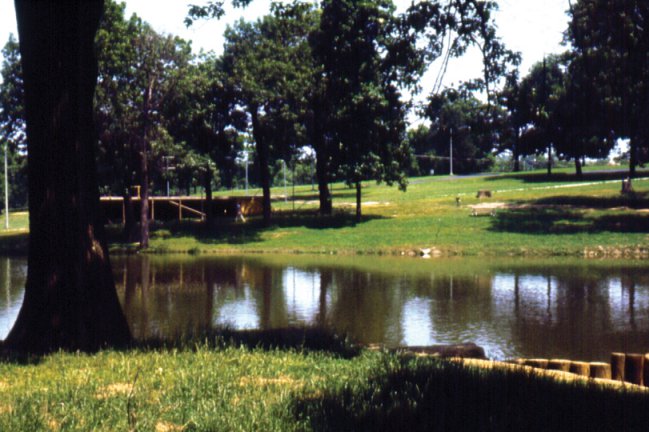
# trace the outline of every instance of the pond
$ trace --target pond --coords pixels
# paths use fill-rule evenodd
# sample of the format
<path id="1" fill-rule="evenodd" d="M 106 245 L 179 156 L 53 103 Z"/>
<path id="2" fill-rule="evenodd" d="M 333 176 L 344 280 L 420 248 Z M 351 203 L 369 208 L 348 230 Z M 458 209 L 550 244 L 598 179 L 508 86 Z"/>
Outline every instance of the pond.
<path id="1" fill-rule="evenodd" d="M 361 343 L 383 343 L 389 347 L 474 342 L 484 347 L 490 358 L 534 357 L 606 360 L 612 351 L 649 352 L 649 266 L 642 262 L 570 260 L 490 259 L 440 259 L 316 256 L 260 256 L 243 257 L 139 256 L 113 258 L 113 266 L 118 293 L 134 335 L 138 338 L 153 336 L 172 337 L 209 328 L 228 326 L 237 329 L 266 329 L 293 326 L 324 326 L 346 334 Z M 5 337 L 16 316 L 22 300 L 26 268 L 25 259 L 0 258 L 0 339 Z"/>

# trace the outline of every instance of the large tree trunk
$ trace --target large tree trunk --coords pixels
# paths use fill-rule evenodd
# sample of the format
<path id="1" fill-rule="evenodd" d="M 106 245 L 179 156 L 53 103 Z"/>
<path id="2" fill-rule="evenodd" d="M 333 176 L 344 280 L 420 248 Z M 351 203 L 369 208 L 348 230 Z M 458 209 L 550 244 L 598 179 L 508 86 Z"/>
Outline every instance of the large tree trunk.
<path id="1" fill-rule="evenodd" d="M 207 164 L 205 172 L 204 181 L 205 192 L 206 196 L 205 209 L 206 224 L 210 227 L 213 222 L 212 201 L 213 196 L 212 189 L 212 171 L 210 168 L 209 164 Z"/>
<path id="2" fill-rule="evenodd" d="M 143 108 L 143 114 L 142 135 L 140 145 L 140 174 L 141 178 L 140 187 L 140 249 L 146 249 L 149 245 L 149 197 L 148 150 L 148 139 L 150 100 L 151 100 L 154 80 L 151 79 L 144 95 Z"/>
<path id="3" fill-rule="evenodd" d="M 547 164 L 547 175 L 550 176 L 551 176 L 552 172 L 552 166 L 553 162 L 552 153 L 552 144 L 548 145 L 548 154 L 547 152 L 548 157 Z"/>
<path id="4" fill-rule="evenodd" d="M 579 157 L 575 157 L 575 162 L 576 176 L 580 178 L 583 177 L 583 173 L 581 157 L 577 156 Z"/>
<path id="5" fill-rule="evenodd" d="M 357 181 L 356 184 L 356 222 L 360 222 L 362 218 L 362 209 L 361 205 L 362 193 L 362 188 L 361 181 Z"/>
<path id="6" fill-rule="evenodd" d="M 318 139 L 321 144 L 315 145 L 316 151 L 316 176 L 318 181 L 319 199 L 319 211 L 321 215 L 332 215 L 332 200 L 328 184 L 329 178 L 328 173 L 327 154 L 325 150 L 324 138 L 321 135 Z"/>
<path id="7" fill-rule="evenodd" d="M 64 2 L 15 0 L 24 77 L 28 146 L 29 225 L 30 229 L 27 279 L 24 300 L 17 319 L 4 344 L 6 349 L 35 353 L 43 353 L 58 349 L 93 351 L 105 346 L 126 346 L 130 341 L 130 332 L 117 297 L 110 265 L 103 226 L 99 214 L 99 201 L 94 154 L 93 97 L 97 74 L 97 66 L 93 51 L 94 39 L 103 7 L 103 0 L 72 0 Z"/>
<path id="8" fill-rule="evenodd" d="M 513 154 L 513 171 L 516 172 L 520 172 L 520 155 L 518 139 L 518 130 L 516 127 L 513 146 L 512 152 Z"/>
<path id="9" fill-rule="evenodd" d="M 630 160 L 629 161 L 629 178 L 635 178 L 636 174 L 636 168 L 638 164 L 637 145 L 637 139 L 632 138 L 629 143 Z"/>
<path id="10" fill-rule="evenodd" d="M 323 114 L 322 109 L 323 102 L 318 99 L 313 102 L 313 120 L 312 129 L 313 133 L 312 140 L 316 155 L 316 176 L 318 181 L 319 199 L 319 213 L 322 215 L 332 215 L 332 201 L 328 181 L 329 183 L 328 167 L 329 153 L 327 150 L 327 144 L 325 140 L 325 133 L 322 126 L 326 121 Z"/>
<path id="11" fill-rule="evenodd" d="M 126 188 L 123 196 L 124 208 L 124 222 L 123 237 L 125 241 L 129 243 L 137 241 L 137 228 L 136 221 L 133 204 L 133 200 L 130 193 L 130 188 Z"/>
<path id="12" fill-rule="evenodd" d="M 256 145 L 256 150 L 260 173 L 260 182 L 262 187 L 263 195 L 262 208 L 263 206 L 263 221 L 265 226 L 269 226 L 271 219 L 271 201 L 270 184 L 269 153 L 268 147 L 265 143 L 258 116 L 257 108 L 255 107 L 251 110 L 251 114 L 253 126 L 253 134 Z"/>

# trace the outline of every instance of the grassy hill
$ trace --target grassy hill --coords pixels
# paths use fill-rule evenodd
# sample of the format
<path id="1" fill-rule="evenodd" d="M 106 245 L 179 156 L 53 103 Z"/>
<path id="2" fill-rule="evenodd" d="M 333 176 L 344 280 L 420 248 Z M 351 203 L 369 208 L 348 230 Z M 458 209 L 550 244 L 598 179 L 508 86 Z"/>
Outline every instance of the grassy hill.
<path id="1" fill-rule="evenodd" d="M 236 223 L 230 219 L 221 219 L 211 228 L 196 222 L 154 224 L 150 252 L 231 253 L 266 253 L 415 254 L 428 247 L 435 254 L 446 255 L 529 256 L 555 256 L 642 257 L 649 256 L 649 178 L 634 179 L 635 194 L 625 195 L 620 194 L 623 172 L 600 170 L 587 172 L 579 179 L 567 170 L 557 170 L 550 178 L 544 172 L 468 177 L 425 177 L 411 179 L 407 192 L 369 182 L 363 187 L 363 220 L 357 223 L 354 217 L 355 191 L 342 184 L 333 184 L 334 214 L 328 218 L 317 215 L 317 192 L 307 185 L 288 189 L 289 196 L 284 199 L 284 187 L 274 188 L 273 224 L 265 228 L 257 217 L 248 218 L 247 223 Z M 15 215 L 13 225 L 24 228 L 1 233 L 0 252 L 17 252 L 25 248 L 26 216 Z M 119 227 L 112 227 L 112 252 L 125 252 L 136 249 L 136 245 L 120 243 Z M 478 199 L 476 195 L 479 190 L 489 190 L 492 197 Z M 471 216 L 475 205 L 488 207 Z M 243 191 L 229 191 L 229 196 Z M 261 194 L 253 189 L 250 194 Z"/>

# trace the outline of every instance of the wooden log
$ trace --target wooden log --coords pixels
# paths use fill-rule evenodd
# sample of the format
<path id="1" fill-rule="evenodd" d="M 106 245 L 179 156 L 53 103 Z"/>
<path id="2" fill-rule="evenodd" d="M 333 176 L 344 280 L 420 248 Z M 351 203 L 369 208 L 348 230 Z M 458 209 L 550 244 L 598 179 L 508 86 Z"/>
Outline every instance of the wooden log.
<path id="1" fill-rule="evenodd" d="M 422 346 L 408 346 L 399 348 L 399 350 L 418 354 L 423 354 L 447 358 L 463 358 L 486 359 L 484 348 L 479 346 L 474 343 L 465 343 L 461 344 L 442 345 Z"/>
<path id="2" fill-rule="evenodd" d="M 590 377 L 592 378 L 611 379 L 612 374 L 611 373 L 611 366 L 609 363 L 599 362 L 590 362 Z"/>
<path id="3" fill-rule="evenodd" d="M 635 384 L 639 385 L 643 385 L 643 378 L 644 354 L 626 354 L 625 363 L 625 381 Z"/>
<path id="4" fill-rule="evenodd" d="M 560 359 L 551 359 L 548 363 L 547 369 L 550 370 L 555 370 L 565 372 L 569 372 L 570 368 L 571 361 L 570 360 Z"/>
<path id="5" fill-rule="evenodd" d="M 611 376 L 613 380 L 621 381 L 625 381 L 625 360 L 626 354 L 616 352 L 611 354 Z"/>
<path id="6" fill-rule="evenodd" d="M 524 361 L 524 365 L 529 366 L 536 368 L 543 369 L 547 369 L 549 361 L 546 359 L 527 359 Z"/>
<path id="7" fill-rule="evenodd" d="M 569 371 L 577 375 L 588 377 L 590 376 L 590 367 L 589 363 L 581 361 L 571 361 Z"/>

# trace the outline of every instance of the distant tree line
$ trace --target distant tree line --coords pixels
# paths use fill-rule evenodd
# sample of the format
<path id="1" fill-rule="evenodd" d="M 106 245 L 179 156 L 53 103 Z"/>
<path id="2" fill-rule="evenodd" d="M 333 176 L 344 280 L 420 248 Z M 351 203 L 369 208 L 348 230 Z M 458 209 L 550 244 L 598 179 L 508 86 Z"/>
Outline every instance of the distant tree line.
<path id="1" fill-rule="evenodd" d="M 556 159 L 573 161 L 579 175 L 586 158 L 606 158 L 619 138 L 630 139 L 630 175 L 649 158 L 645 114 L 649 109 L 646 22 L 648 6 L 639 1 L 580 0 L 571 4 L 566 53 L 546 57 L 521 78 L 518 54 L 506 49 L 496 34 L 492 16 L 498 5 L 492 1 L 455 0 L 443 5 L 435 1 L 419 1 L 399 15 L 391 1 L 324 0 L 320 3 L 273 3 L 271 13 L 254 22 L 239 21 L 226 30 L 224 53 L 192 55 L 189 42 L 175 36 L 159 34 L 136 15 L 126 18 L 124 4 L 108 0 L 96 39 L 99 69 L 94 105 L 98 140 L 98 183 L 103 194 L 120 195 L 130 202 L 133 185 L 140 185 L 140 195 L 165 194 L 169 184 L 174 193 L 190 193 L 199 186 L 210 200 L 213 190 L 243 185 L 243 163 L 250 161 L 249 180 L 262 189 L 264 222 L 271 223 L 270 187 L 284 177 L 278 174 L 288 166 L 289 177 L 317 184 L 321 215 L 332 212 L 331 181 L 343 181 L 357 191 L 357 217 L 361 217 L 362 182 L 370 180 L 406 187 L 408 176 L 447 173 L 452 162 L 455 174 L 492 170 L 497 157 L 510 157 L 513 171 L 521 170 L 521 159 L 535 157 L 546 162 L 549 174 Z M 2 83 L 0 90 L 0 139 L 9 153 L 10 201 L 15 208 L 26 205 L 26 141 L 19 44 L 12 35 L 3 50 Z M 417 93 L 423 72 L 437 59 L 444 69 L 450 58 L 463 55 L 470 46 L 478 47 L 484 61 L 478 78 L 453 88 L 441 89 L 438 82 L 418 113 L 427 123 L 409 128 L 405 118 L 411 108 L 403 92 Z M 126 235 L 146 246 L 148 209 L 143 205 L 139 216 L 127 211 Z M 222 16 L 220 1 L 191 7 L 186 22 Z"/>

